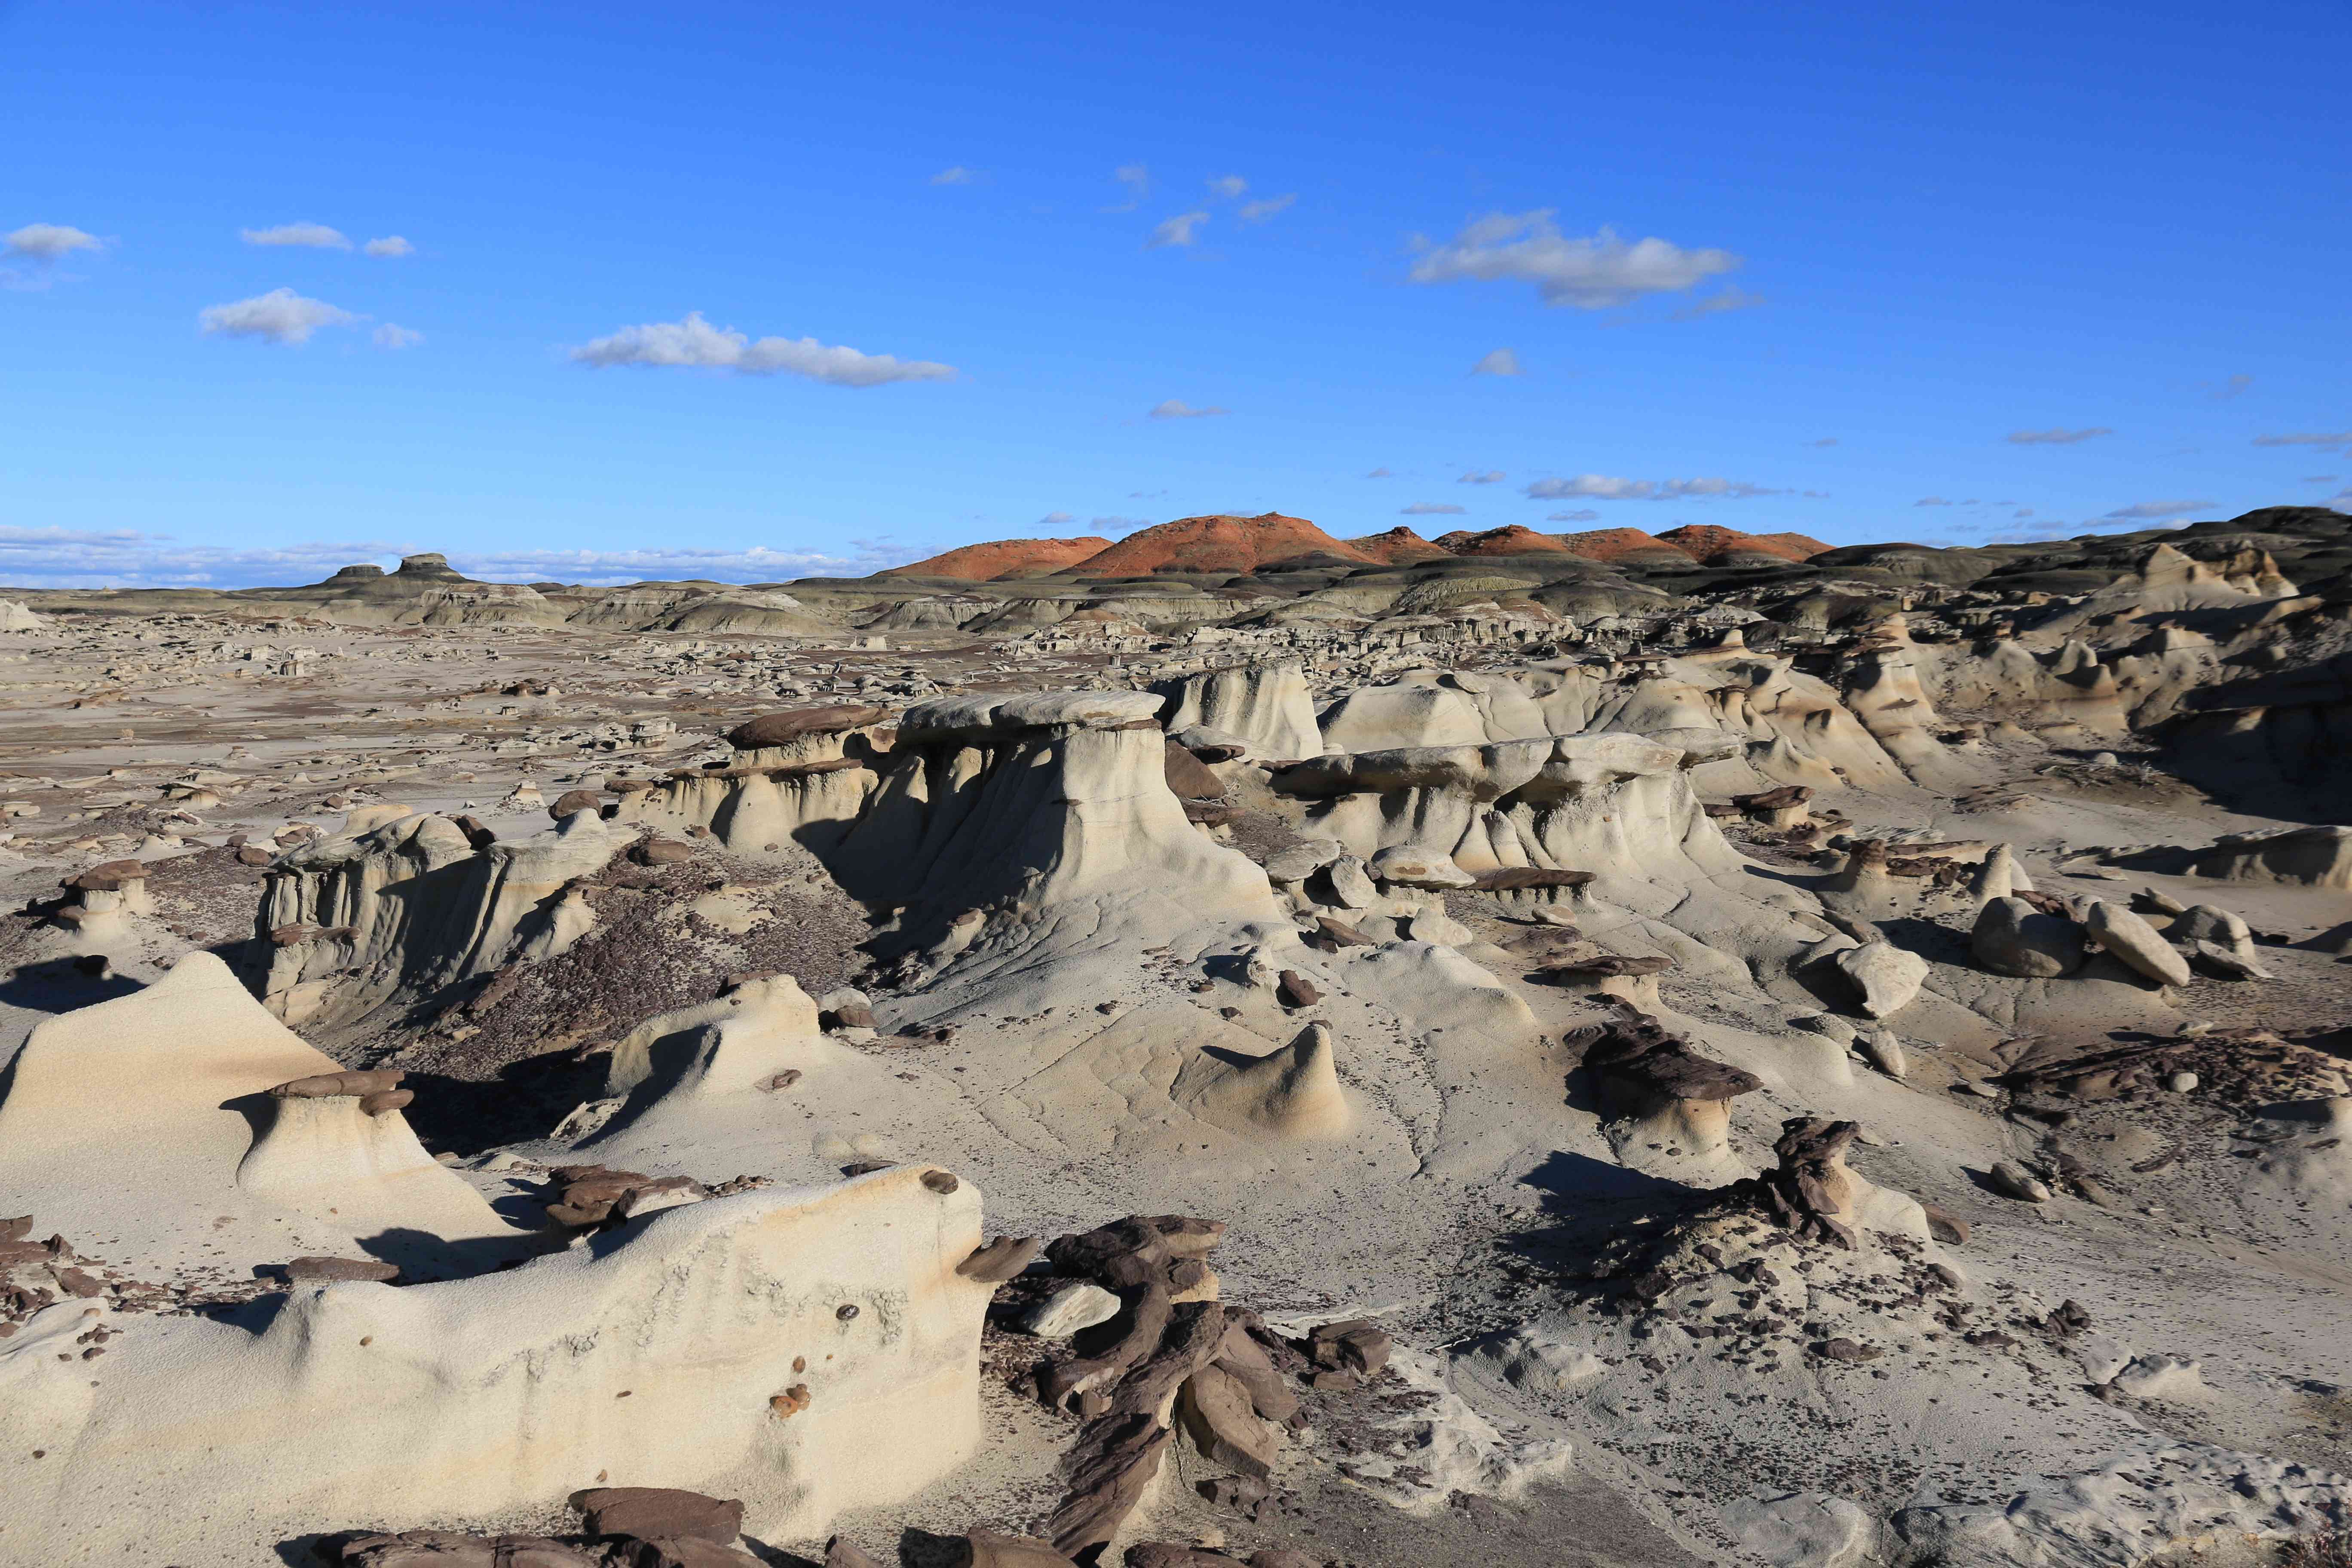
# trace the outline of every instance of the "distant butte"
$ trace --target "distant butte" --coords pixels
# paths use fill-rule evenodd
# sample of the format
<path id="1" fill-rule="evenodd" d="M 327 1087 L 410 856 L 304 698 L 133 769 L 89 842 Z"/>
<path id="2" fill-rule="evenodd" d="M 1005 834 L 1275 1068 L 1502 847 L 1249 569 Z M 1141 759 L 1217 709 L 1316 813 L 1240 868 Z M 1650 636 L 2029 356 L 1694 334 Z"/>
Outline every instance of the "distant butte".
<path id="1" fill-rule="evenodd" d="M 1112 542 L 1104 537 L 1087 536 L 1070 539 L 1020 539 L 982 542 L 955 549 L 931 558 L 884 571 L 876 575 L 944 578 L 978 582 L 1046 574 L 1075 564 L 1109 547 Z"/>

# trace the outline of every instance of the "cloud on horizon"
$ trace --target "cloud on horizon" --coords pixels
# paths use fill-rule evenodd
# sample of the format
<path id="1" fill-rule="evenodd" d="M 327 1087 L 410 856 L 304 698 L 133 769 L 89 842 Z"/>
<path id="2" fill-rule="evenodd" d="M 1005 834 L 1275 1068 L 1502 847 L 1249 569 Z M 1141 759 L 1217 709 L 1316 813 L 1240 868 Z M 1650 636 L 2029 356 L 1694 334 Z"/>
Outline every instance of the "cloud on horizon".
<path id="1" fill-rule="evenodd" d="M 2331 433 L 2298 433 L 2258 436 L 2252 438 L 2252 445 L 2264 447 L 2310 447 L 2322 450 L 2352 454 L 2352 430 Z"/>
<path id="2" fill-rule="evenodd" d="M 1553 221 L 1557 209 L 1540 209 L 1521 215 L 1494 214 L 1466 225 L 1453 239 L 1440 246 L 1420 241 L 1423 253 L 1408 275 L 1414 284 L 1511 280 L 1531 282 L 1545 304 L 1594 310 L 1631 303 L 1647 295 L 1682 291 L 1741 265 L 1741 258 L 1718 248 L 1688 249 L 1655 237 L 1627 242 L 1605 226 L 1591 237 L 1572 237 L 1563 235 Z"/>
<path id="3" fill-rule="evenodd" d="M 8 233 L 0 243 L 5 246 L 5 254 L 41 262 L 55 262 L 76 251 L 103 249 L 103 242 L 94 236 L 71 226 L 33 222 Z"/>
<path id="4" fill-rule="evenodd" d="M 2089 427 L 2071 429 L 2062 427 L 2041 431 L 2022 430 L 2014 431 L 2003 437 L 2007 443 L 2017 445 L 2071 445 L 2116 433 L 2110 427 Z"/>
<path id="5" fill-rule="evenodd" d="M 2190 500 L 2146 501 L 2121 507 L 2103 515 L 2102 521 L 2144 521 L 2165 520 L 2194 521 L 2196 513 L 2218 508 L 2219 503 L 2213 500 Z"/>
<path id="6" fill-rule="evenodd" d="M 292 247 L 349 250 L 353 247 L 347 237 L 332 227 L 311 222 L 296 222 L 262 229 L 246 228 L 239 230 L 240 237 L 247 244 L 268 247 Z"/>
<path id="7" fill-rule="evenodd" d="M 1703 478 L 1643 480 L 1585 473 L 1570 479 L 1541 479 L 1525 487 L 1524 494 L 1530 500 L 1598 499 L 1660 500 L 1748 498 L 1783 494 L 1787 492 L 1720 478 Z"/>
<path id="8" fill-rule="evenodd" d="M 257 338 L 282 346 L 305 345 L 318 328 L 353 323 L 361 318 L 325 302 L 300 295 L 283 286 L 266 294 L 234 302 L 205 308 L 198 315 L 199 331 L 207 335 Z"/>
<path id="9" fill-rule="evenodd" d="M 1599 521 L 1602 514 L 1593 509 L 1580 509 L 1573 510 L 1555 512 L 1547 515 L 1546 521 L 1552 522 L 1586 522 Z"/>
<path id="10" fill-rule="evenodd" d="M 772 335 L 754 341 L 734 329 L 714 329 L 698 311 L 691 311 L 681 321 L 630 326 L 571 351 L 572 360 L 596 368 L 627 365 L 723 369 L 745 375 L 795 374 L 841 387 L 863 388 L 901 382 L 950 380 L 960 374 L 950 365 L 929 361 L 902 361 L 890 354 L 868 354 L 849 347 L 825 345 L 812 338 L 792 340 Z"/>
<path id="11" fill-rule="evenodd" d="M 0 585 L 44 588 L 299 586 L 322 580 L 345 565 L 372 563 L 393 568 L 400 556 L 431 547 L 418 542 L 316 542 L 241 550 L 179 542 L 171 536 L 135 531 L 0 526 Z M 452 566 L 467 576 L 506 582 L 560 581 L 602 586 L 639 581 L 700 578 L 736 583 L 786 581 L 797 576 L 856 576 L 935 554 L 936 547 L 901 545 L 886 539 L 853 539 L 849 552 L 722 548 L 619 551 L 447 552 Z"/>

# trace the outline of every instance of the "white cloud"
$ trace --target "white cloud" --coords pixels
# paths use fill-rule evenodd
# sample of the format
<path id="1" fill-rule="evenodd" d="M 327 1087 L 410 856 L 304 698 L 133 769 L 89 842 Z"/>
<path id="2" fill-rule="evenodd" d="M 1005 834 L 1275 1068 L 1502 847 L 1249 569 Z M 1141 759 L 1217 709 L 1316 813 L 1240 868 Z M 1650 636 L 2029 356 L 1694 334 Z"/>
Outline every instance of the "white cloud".
<path id="1" fill-rule="evenodd" d="M 1204 210 L 1196 210 L 1168 218 L 1156 226 L 1145 247 L 1188 247 L 1194 243 L 1196 228 L 1209 221 L 1210 214 Z"/>
<path id="2" fill-rule="evenodd" d="M 369 239 L 362 248 L 368 257 L 382 258 L 404 258 L 414 254 L 415 247 L 404 237 L 395 235 Z"/>
<path id="3" fill-rule="evenodd" d="M 1114 178 L 1128 189 L 1129 199 L 1123 204 L 1100 209 L 1108 213 L 1134 212 L 1150 190 L 1150 183 L 1148 168 L 1140 163 L 1119 165 L 1114 172 Z"/>
<path id="4" fill-rule="evenodd" d="M 1517 376 L 1523 374 L 1520 363 L 1514 350 L 1505 346 L 1489 352 L 1475 364 L 1470 374 L 1503 376 Z"/>
<path id="5" fill-rule="evenodd" d="M 1383 479 L 1394 477 L 1391 470 L 1382 466 L 1367 473 L 1364 477 L 1368 479 Z"/>
<path id="6" fill-rule="evenodd" d="M 2021 430 L 2012 432 L 2004 438 L 2008 443 L 2021 445 L 2070 445 L 2114 434 L 2114 430 L 2108 427 L 2086 427 L 2078 429 L 2056 428 L 2041 431 Z"/>
<path id="7" fill-rule="evenodd" d="M 1589 509 L 1553 512 L 1547 515 L 1546 521 L 1553 522 L 1586 522 L 1599 521 L 1601 515 L 1598 510 Z"/>
<path id="8" fill-rule="evenodd" d="M 1246 223 L 1262 222 L 1291 207 L 1297 198 L 1295 192 L 1246 203 L 1238 209 L 1238 216 Z"/>
<path id="9" fill-rule="evenodd" d="M 420 345 L 425 340 L 421 332 L 387 322 L 377 327 L 371 336 L 376 348 L 388 350 L 404 350 Z"/>
<path id="10" fill-rule="evenodd" d="M 1757 308 L 1767 302 L 1764 297 L 1733 287 L 1725 288 L 1678 309 L 1672 313 L 1672 319 L 1677 321 L 1693 321 L 1715 314 Z"/>
<path id="11" fill-rule="evenodd" d="M 1039 519 L 1036 526 L 1051 529 L 1065 527 L 1075 521 L 1074 515 L 1066 511 L 1057 510 L 1047 513 Z"/>
<path id="12" fill-rule="evenodd" d="M 1501 482 L 1507 476 L 1499 470 L 1465 472 L 1458 477 L 1456 483 L 1485 485 Z"/>
<path id="13" fill-rule="evenodd" d="M 1495 214 L 1470 223 L 1451 242 L 1428 248 L 1409 275 L 1413 283 L 1433 284 L 1468 280 L 1520 280 L 1533 283 L 1546 304 L 1596 309 L 1629 303 L 1645 295 L 1683 290 L 1740 266 L 1740 258 L 1720 248 L 1688 249 L 1654 237 L 1627 243 L 1606 226 L 1589 237 L 1564 237 L 1553 222 L 1554 208 L 1517 215 Z"/>
<path id="14" fill-rule="evenodd" d="M 344 565 L 367 562 L 392 567 L 401 555 L 434 547 L 426 542 L 307 542 L 249 550 L 183 543 L 167 535 L 131 531 L 0 526 L 0 583 L 42 587 L 226 587 L 299 585 L 321 580 Z M 852 539 L 847 553 L 765 549 L 654 549 L 619 552 L 534 550 L 481 552 L 448 552 L 453 567 L 467 576 L 509 582 L 560 581 L 604 585 L 646 580 L 699 578 L 739 583 L 783 581 L 804 575 L 858 576 L 937 552 L 934 546 L 907 547 L 887 540 Z"/>
<path id="15" fill-rule="evenodd" d="M 812 337 L 793 340 L 772 336 L 753 341 L 737 330 L 713 328 L 698 310 L 679 321 L 629 326 L 572 351 L 573 361 L 593 366 L 637 365 L 727 369 L 740 374 L 793 374 L 839 386 L 862 388 L 898 382 L 953 379 L 958 374 L 950 365 L 927 361 L 902 361 L 889 354 L 868 354 L 849 347 L 824 345 Z"/>
<path id="16" fill-rule="evenodd" d="M 242 228 L 239 235 L 246 243 L 261 246 L 327 248 L 348 250 L 352 248 L 351 241 L 339 231 L 326 226 L 310 222 L 298 222 L 263 229 Z"/>
<path id="17" fill-rule="evenodd" d="M 1465 515 L 1468 509 L 1463 506 L 1446 503 L 1417 502 L 1400 509 L 1400 514 L 1409 516 L 1450 515 Z"/>
<path id="18" fill-rule="evenodd" d="M 1541 479 L 1526 487 L 1524 493 L 1533 500 L 1586 499 L 1664 500 L 1709 499 L 1743 499 L 1785 493 L 1746 482 L 1717 478 L 1702 478 L 1643 480 L 1585 473 L 1570 479 Z"/>
<path id="19" fill-rule="evenodd" d="M 2352 453 L 2352 430 L 2332 433 L 2303 433 L 2259 436 L 2253 438 L 2252 445 L 2267 447 L 2305 446 L 2324 450 Z"/>
<path id="20" fill-rule="evenodd" d="M 319 327 L 349 324 L 359 318 L 326 302 L 297 294 L 292 289 L 281 287 L 260 296 L 202 310 L 197 320 L 205 334 L 238 337 L 254 337 L 282 345 L 304 345 Z"/>
<path id="21" fill-rule="evenodd" d="M 930 177 L 929 183 L 935 185 L 961 185 L 973 184 L 977 176 L 975 171 L 961 165 L 955 165 L 943 170 Z"/>
<path id="22" fill-rule="evenodd" d="M 1149 410 L 1148 416 L 1154 419 L 1198 418 L 1228 415 L 1229 410 L 1221 406 L 1192 407 L 1177 399 L 1169 399 Z"/>
<path id="23" fill-rule="evenodd" d="M 1946 498 L 1933 496 L 1917 499 L 1913 504 L 1916 507 L 1948 507 L 1956 504 Z"/>
<path id="24" fill-rule="evenodd" d="M 1208 187 L 1214 195 L 1226 199 L 1237 199 L 1248 191 L 1248 182 L 1237 174 L 1211 178 L 1207 183 Z"/>
<path id="25" fill-rule="evenodd" d="M 97 250 L 102 248 L 102 242 L 90 234 L 70 226 L 34 223 L 23 226 L 5 236 L 5 254 L 43 262 L 54 262 L 78 250 Z"/>
<path id="26" fill-rule="evenodd" d="M 2321 505 L 2336 510 L 2352 511 L 2352 489 L 2348 489 L 2319 503 Z"/>
<path id="27" fill-rule="evenodd" d="M 2136 503 L 2116 509 L 2104 515 L 2105 521 L 2137 521 L 2163 520 L 2193 521 L 2196 512 L 2214 509 L 2219 503 L 2210 500 L 2170 500 Z"/>

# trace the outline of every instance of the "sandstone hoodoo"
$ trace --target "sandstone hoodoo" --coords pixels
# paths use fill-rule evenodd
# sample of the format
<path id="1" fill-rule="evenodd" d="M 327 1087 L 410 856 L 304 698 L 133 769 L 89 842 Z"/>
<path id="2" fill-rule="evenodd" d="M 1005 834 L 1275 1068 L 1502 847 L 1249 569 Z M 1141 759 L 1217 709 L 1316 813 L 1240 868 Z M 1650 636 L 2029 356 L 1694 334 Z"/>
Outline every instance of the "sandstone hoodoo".
<path id="1" fill-rule="evenodd" d="M 17 900 L 0 1077 L 0 1552 L 8 1562 L 637 1563 L 1412 1564 L 1612 1562 L 2158 1568 L 2201 1551 L 2300 1550 L 2352 1514 L 2335 1347 L 2351 1331 L 2333 1270 L 2352 1243 L 2345 827 L 2326 761 L 2340 748 L 2352 518 L 2308 510 L 2032 545 L 1841 547 L 1714 526 L 1339 537 L 1284 513 L 1184 519 L 1129 536 L 977 545 L 870 579 L 505 588 L 426 558 L 292 590 L 30 594 L 17 766 L 0 786 Z M 52 710 L 142 681 L 138 722 L 58 731 Z"/>

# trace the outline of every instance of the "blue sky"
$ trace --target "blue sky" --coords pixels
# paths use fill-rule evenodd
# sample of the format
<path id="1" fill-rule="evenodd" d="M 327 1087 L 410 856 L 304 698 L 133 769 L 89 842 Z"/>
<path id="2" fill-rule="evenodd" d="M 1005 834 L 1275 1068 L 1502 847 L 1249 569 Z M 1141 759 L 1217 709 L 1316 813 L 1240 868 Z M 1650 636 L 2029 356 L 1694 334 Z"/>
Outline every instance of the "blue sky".
<path id="1" fill-rule="evenodd" d="M 2352 21 L 2341 3 L 2207 5 L 1249 6 L 155 5 L 0 3 L 0 582 L 305 582 L 344 562 L 436 548 L 483 576 L 600 581 L 698 574 L 749 581 L 870 569 L 978 539 L 1102 532 L 1204 511 L 1281 510 L 1350 536 L 1396 526 L 1794 530 L 1832 541 L 2048 537 L 2352 493 L 2352 346 L 2346 343 Z"/>

